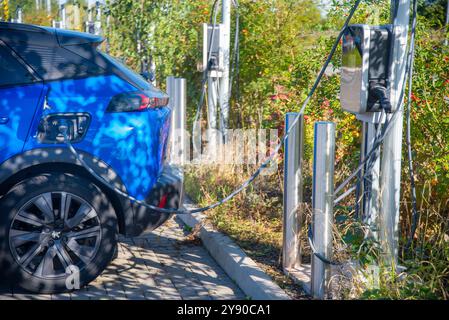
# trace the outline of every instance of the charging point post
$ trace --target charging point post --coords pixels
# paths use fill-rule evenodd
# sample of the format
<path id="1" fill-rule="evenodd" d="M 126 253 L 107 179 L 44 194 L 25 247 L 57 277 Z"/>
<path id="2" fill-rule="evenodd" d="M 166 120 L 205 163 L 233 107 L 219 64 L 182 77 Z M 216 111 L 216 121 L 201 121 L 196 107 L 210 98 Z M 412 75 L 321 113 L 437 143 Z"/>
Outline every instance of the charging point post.
<path id="1" fill-rule="evenodd" d="M 328 260 L 332 259 L 332 236 L 334 197 L 334 173 L 335 151 L 335 124 L 331 122 L 316 122 L 314 129 L 314 151 L 313 174 L 312 197 L 312 214 L 313 242 L 316 252 Z M 330 276 L 331 269 L 329 264 L 327 264 L 315 255 L 312 256 L 311 292 L 314 298 L 323 299 L 326 297 L 326 289 Z"/>
<path id="2" fill-rule="evenodd" d="M 285 143 L 284 158 L 284 182 L 283 215 L 283 268 L 286 273 L 289 273 L 291 269 L 296 267 L 301 264 L 301 253 L 299 240 L 299 236 L 301 229 L 302 218 L 301 205 L 303 201 L 303 192 L 302 163 L 303 159 L 304 129 L 304 121 L 303 114 L 295 113 L 287 113 L 285 119 L 285 127 L 287 131 L 291 128 L 296 118 L 299 117 L 299 119 L 290 133 Z"/>
<path id="3" fill-rule="evenodd" d="M 371 235 L 381 243 L 383 261 L 385 265 L 397 265 L 400 195 L 403 116 L 403 101 L 400 101 L 404 90 L 407 61 L 407 43 L 410 12 L 410 0 L 392 0 L 391 5 L 392 24 L 383 26 L 349 25 L 343 39 L 343 51 L 341 82 L 341 103 L 344 110 L 356 114 L 357 118 L 363 122 L 363 137 L 361 155 L 362 169 L 357 196 L 358 212 L 363 222 L 369 226 Z M 379 141 L 378 137 L 383 120 L 387 123 L 388 129 Z M 380 152 L 380 141 L 383 141 L 381 159 Z"/>
<path id="4" fill-rule="evenodd" d="M 401 92 L 404 90 L 405 82 L 407 59 L 407 46 L 410 12 L 410 0 L 392 0 L 391 5 L 392 9 L 393 31 L 392 69 L 390 76 L 391 89 L 390 100 L 392 105 L 399 106 L 398 112 L 393 123 L 391 123 L 391 128 L 385 137 L 383 145 L 383 151 L 381 163 L 381 179 L 380 183 L 382 187 L 381 204 L 379 220 L 379 235 L 383 253 L 384 263 L 391 266 L 397 266 L 398 250 L 398 231 L 399 225 L 400 191 L 402 148 L 403 116 L 403 101 L 400 101 L 401 97 Z"/>
<path id="5" fill-rule="evenodd" d="M 230 90 L 230 63 L 231 55 L 230 51 L 231 37 L 231 18 L 232 0 L 221 0 L 222 8 L 221 12 L 222 16 L 222 23 L 216 24 L 216 12 L 217 8 L 214 5 L 212 16 L 214 20 L 212 24 L 203 24 L 202 29 L 202 40 L 201 44 L 202 50 L 202 59 L 199 65 L 199 71 L 206 72 L 207 82 L 207 94 L 208 110 L 207 114 L 208 124 L 208 141 L 215 141 L 217 137 L 221 139 L 220 144 L 227 141 L 226 135 L 229 125 L 229 111 L 230 107 L 229 103 L 231 95 Z M 213 147 L 209 154 L 213 156 L 216 153 Z M 221 136 L 216 137 L 217 133 Z"/>
<path id="6" fill-rule="evenodd" d="M 217 156 L 219 148 L 218 144 L 222 138 L 219 131 L 219 125 L 218 121 L 219 117 L 220 79 L 223 74 L 223 52 L 221 48 L 223 43 L 223 24 L 217 24 L 215 20 L 213 24 L 202 23 L 202 41 L 200 45 L 201 59 L 198 64 L 198 71 L 205 73 L 204 76 L 204 85 L 207 84 L 207 128 L 206 134 L 208 143 L 207 156 L 208 161 L 213 163 Z M 201 123 L 200 120 L 196 126 L 196 130 L 193 134 L 196 140 L 201 140 Z M 199 150 L 201 142 L 194 142 L 195 148 L 195 152 Z"/>
<path id="7" fill-rule="evenodd" d="M 89 33 L 97 35 L 101 35 L 102 33 L 101 17 L 102 11 L 101 5 L 99 1 L 91 2 L 90 0 L 88 3 L 88 18 L 86 22 L 86 32 Z"/>
<path id="8" fill-rule="evenodd" d="M 186 79 L 182 78 L 176 78 L 172 76 L 167 77 L 167 92 L 169 96 L 169 103 L 172 110 L 170 132 L 170 164 L 184 165 L 188 156 L 188 148 L 186 147 L 189 140 L 186 136 Z"/>
<path id="9" fill-rule="evenodd" d="M 60 18 L 59 22 L 58 20 L 53 20 L 52 23 L 53 28 L 67 29 L 67 23 L 66 6 L 65 8 L 66 1 L 60 1 L 59 11 L 58 12 Z"/>
<path id="10" fill-rule="evenodd" d="M 221 29 L 223 41 L 221 44 L 221 48 L 223 56 L 223 69 L 222 76 L 220 79 L 220 108 L 221 124 L 220 128 L 223 137 L 223 141 L 226 142 L 227 138 L 227 133 L 229 121 L 229 115 L 230 87 L 229 83 L 230 79 L 230 53 L 231 31 L 231 0 L 222 0 L 222 29 Z"/>

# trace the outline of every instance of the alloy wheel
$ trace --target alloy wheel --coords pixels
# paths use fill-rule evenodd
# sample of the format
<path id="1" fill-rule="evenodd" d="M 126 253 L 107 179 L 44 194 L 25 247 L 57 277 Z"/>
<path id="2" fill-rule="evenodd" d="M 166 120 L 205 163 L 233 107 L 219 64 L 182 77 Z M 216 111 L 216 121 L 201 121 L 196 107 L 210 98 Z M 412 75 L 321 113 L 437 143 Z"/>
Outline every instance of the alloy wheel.
<path id="1" fill-rule="evenodd" d="M 82 270 L 95 258 L 100 244 L 102 235 L 99 217 L 93 206 L 83 199 L 71 193 L 65 192 L 48 192 L 36 196 L 19 209 L 12 221 L 9 231 L 9 246 L 15 261 L 27 272 L 34 276 L 46 279 L 62 278 L 66 276 L 68 266 L 75 266 Z"/>

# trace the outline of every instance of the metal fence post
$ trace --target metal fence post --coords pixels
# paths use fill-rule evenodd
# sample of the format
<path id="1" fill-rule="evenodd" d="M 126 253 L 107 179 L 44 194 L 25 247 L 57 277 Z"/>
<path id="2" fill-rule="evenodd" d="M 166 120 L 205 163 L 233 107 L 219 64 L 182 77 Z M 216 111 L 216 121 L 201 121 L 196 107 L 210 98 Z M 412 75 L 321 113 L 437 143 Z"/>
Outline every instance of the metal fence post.
<path id="1" fill-rule="evenodd" d="M 332 236 L 333 214 L 334 173 L 335 149 L 335 124 L 331 122 L 316 122 L 314 129 L 314 151 L 313 174 L 312 199 L 313 213 L 312 221 L 313 229 L 313 241 L 316 252 L 327 259 L 331 259 L 332 255 Z M 326 286 L 330 276 L 330 266 L 321 261 L 317 256 L 313 255 L 312 262 L 311 293 L 314 297 L 321 299 L 325 298 Z"/>
<path id="2" fill-rule="evenodd" d="M 383 144 L 381 164 L 381 205 L 379 215 L 379 239 L 382 247 L 384 264 L 388 266 L 397 266 L 398 258 L 399 234 L 399 222 L 401 187 L 402 134 L 403 130 L 403 110 L 400 110 L 391 126 L 390 131 L 386 134 Z M 410 14 L 410 0 L 401 0 L 399 1 L 392 1 L 392 6 L 396 4 L 396 15 L 393 15 L 393 33 L 394 41 L 392 55 L 393 53 L 393 61 L 390 79 L 391 87 L 391 93 L 390 100 L 392 105 L 397 106 L 402 109 L 404 101 L 399 101 L 402 90 L 404 90 L 405 83 L 407 52 L 407 44 Z"/>
<path id="3" fill-rule="evenodd" d="M 300 264 L 301 255 L 298 236 L 300 231 L 302 215 L 299 209 L 302 202 L 303 195 L 302 172 L 303 146 L 304 119 L 302 114 L 292 130 L 288 137 L 285 145 L 284 168 L 284 187 L 283 210 L 283 269 L 286 271 Z M 285 119 L 285 131 L 289 130 L 299 113 L 287 113 Z"/>
<path id="4" fill-rule="evenodd" d="M 170 100 L 170 104 L 172 111 L 170 133 L 170 162 L 179 165 L 184 165 L 188 154 L 186 135 L 186 80 L 182 78 L 176 78 L 171 76 L 167 78 L 167 90 Z"/>

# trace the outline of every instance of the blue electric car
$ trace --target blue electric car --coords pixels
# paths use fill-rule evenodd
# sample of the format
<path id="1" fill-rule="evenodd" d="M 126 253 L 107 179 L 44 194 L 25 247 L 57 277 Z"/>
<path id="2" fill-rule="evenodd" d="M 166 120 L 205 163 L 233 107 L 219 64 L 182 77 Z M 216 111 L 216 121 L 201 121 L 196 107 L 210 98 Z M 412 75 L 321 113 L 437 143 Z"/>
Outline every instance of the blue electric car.
<path id="1" fill-rule="evenodd" d="M 136 236 L 160 226 L 169 216 L 139 205 L 111 189 L 112 185 L 135 198 L 159 208 L 178 208 L 182 198 L 182 174 L 177 168 L 169 166 L 165 156 L 168 140 L 171 110 L 168 105 L 168 97 L 117 60 L 99 50 L 102 38 L 94 35 L 30 25 L 0 22 L 0 283 L 7 283 L 37 292 L 59 292 L 71 289 L 66 284 L 68 270 L 79 270 L 79 282 L 81 287 L 97 277 L 114 257 L 117 245 L 117 235 Z M 85 163 L 104 179 L 97 179 L 86 170 L 64 143 L 64 132 Z"/>

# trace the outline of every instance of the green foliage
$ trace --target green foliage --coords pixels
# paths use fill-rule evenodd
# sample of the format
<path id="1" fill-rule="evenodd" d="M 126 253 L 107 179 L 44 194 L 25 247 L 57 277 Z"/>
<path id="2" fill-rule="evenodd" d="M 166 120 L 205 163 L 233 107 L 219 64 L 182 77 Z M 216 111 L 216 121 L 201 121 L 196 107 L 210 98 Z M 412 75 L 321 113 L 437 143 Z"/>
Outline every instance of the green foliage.
<path id="1" fill-rule="evenodd" d="M 449 186 L 449 103 L 449 55 L 448 48 L 442 45 L 442 37 L 435 37 L 435 32 L 421 27 L 418 31 L 418 39 L 417 43 L 412 101 L 412 117 L 413 125 L 412 129 L 413 147 L 415 151 L 418 180 L 430 182 L 432 186 L 432 195 L 434 199 L 443 203 L 449 200 L 449 195 L 447 191 Z M 424 188 L 426 184 L 420 184 L 420 191 Z"/>
<path id="2" fill-rule="evenodd" d="M 38 10 L 36 7 L 36 0 L 9 0 L 9 18 L 16 19 L 16 12 L 19 5 L 22 9 L 24 23 L 46 26 L 51 26 L 53 17 L 54 19 L 58 12 L 58 0 L 51 0 L 52 9 L 49 15 L 45 7 L 42 7 Z M 0 12 L 3 10 L 0 8 Z"/>
<path id="3" fill-rule="evenodd" d="M 444 26 L 446 16 L 446 12 L 447 0 L 418 0 L 419 15 L 426 20 L 426 22 L 430 27 L 440 28 Z"/>
<path id="4" fill-rule="evenodd" d="M 188 87 L 188 106 L 190 110 L 189 114 L 193 118 L 194 110 L 200 92 L 201 74 L 195 71 L 198 58 L 198 35 L 201 23 L 209 21 L 211 2 L 206 0 L 192 0 L 188 1 L 178 0 L 143 0 L 139 1 L 129 0 L 118 0 L 109 2 L 112 21 L 110 29 L 106 31 L 111 43 L 111 54 L 121 58 L 138 72 L 143 58 L 154 60 L 157 66 L 157 78 L 161 87 L 165 88 L 165 78 L 170 75 L 187 78 Z M 139 40 L 143 46 L 143 50 L 139 56 L 138 47 Z"/>
<path id="5" fill-rule="evenodd" d="M 318 27 L 321 20 L 320 12 L 312 0 L 295 0 L 263 1 L 241 0 L 239 11 L 241 17 L 240 30 L 240 56 L 241 60 L 239 86 L 234 85 L 234 89 L 241 88 L 240 100 L 232 99 L 231 108 L 237 111 L 231 115 L 235 127 L 277 127 L 282 121 L 284 112 L 292 109 L 303 99 L 309 81 L 312 75 L 310 67 L 305 64 L 308 57 L 304 55 L 304 48 L 310 47 L 314 38 L 320 33 Z M 195 72 L 198 55 L 198 34 L 201 23 L 209 21 L 213 1 L 201 0 L 182 1 L 178 0 L 166 0 L 162 1 L 150 0 L 135 1 L 129 0 L 119 0 L 110 2 L 111 16 L 114 21 L 107 33 L 111 41 L 111 53 L 126 60 L 137 71 L 142 57 L 138 53 L 136 40 L 141 40 L 145 45 L 144 57 L 153 58 L 157 65 L 157 77 L 162 82 L 168 74 L 187 78 L 189 99 L 190 117 L 193 117 L 200 90 L 201 74 Z M 298 91 L 298 85 L 303 87 Z"/>
<path id="6" fill-rule="evenodd" d="M 365 228 L 358 223 L 352 223 L 346 229 L 342 235 L 344 241 L 348 248 L 350 254 L 354 260 L 359 262 L 360 264 L 364 266 L 376 264 L 378 262 L 380 254 L 380 244 L 371 236 L 366 237 L 366 232 Z"/>
<path id="7" fill-rule="evenodd" d="M 310 48 L 314 38 L 319 32 L 321 17 L 316 5 L 310 0 L 297 1 L 291 0 L 283 0 L 279 1 L 240 1 L 240 9 L 242 18 L 241 29 L 241 49 L 240 54 L 242 63 L 240 77 L 240 87 L 242 91 L 242 100 L 239 106 L 239 117 L 237 123 L 244 127 L 278 127 L 281 122 L 286 111 L 295 109 L 304 96 L 310 76 L 310 69 L 303 68 L 304 62 L 307 58 L 304 54 L 306 48 Z"/>

